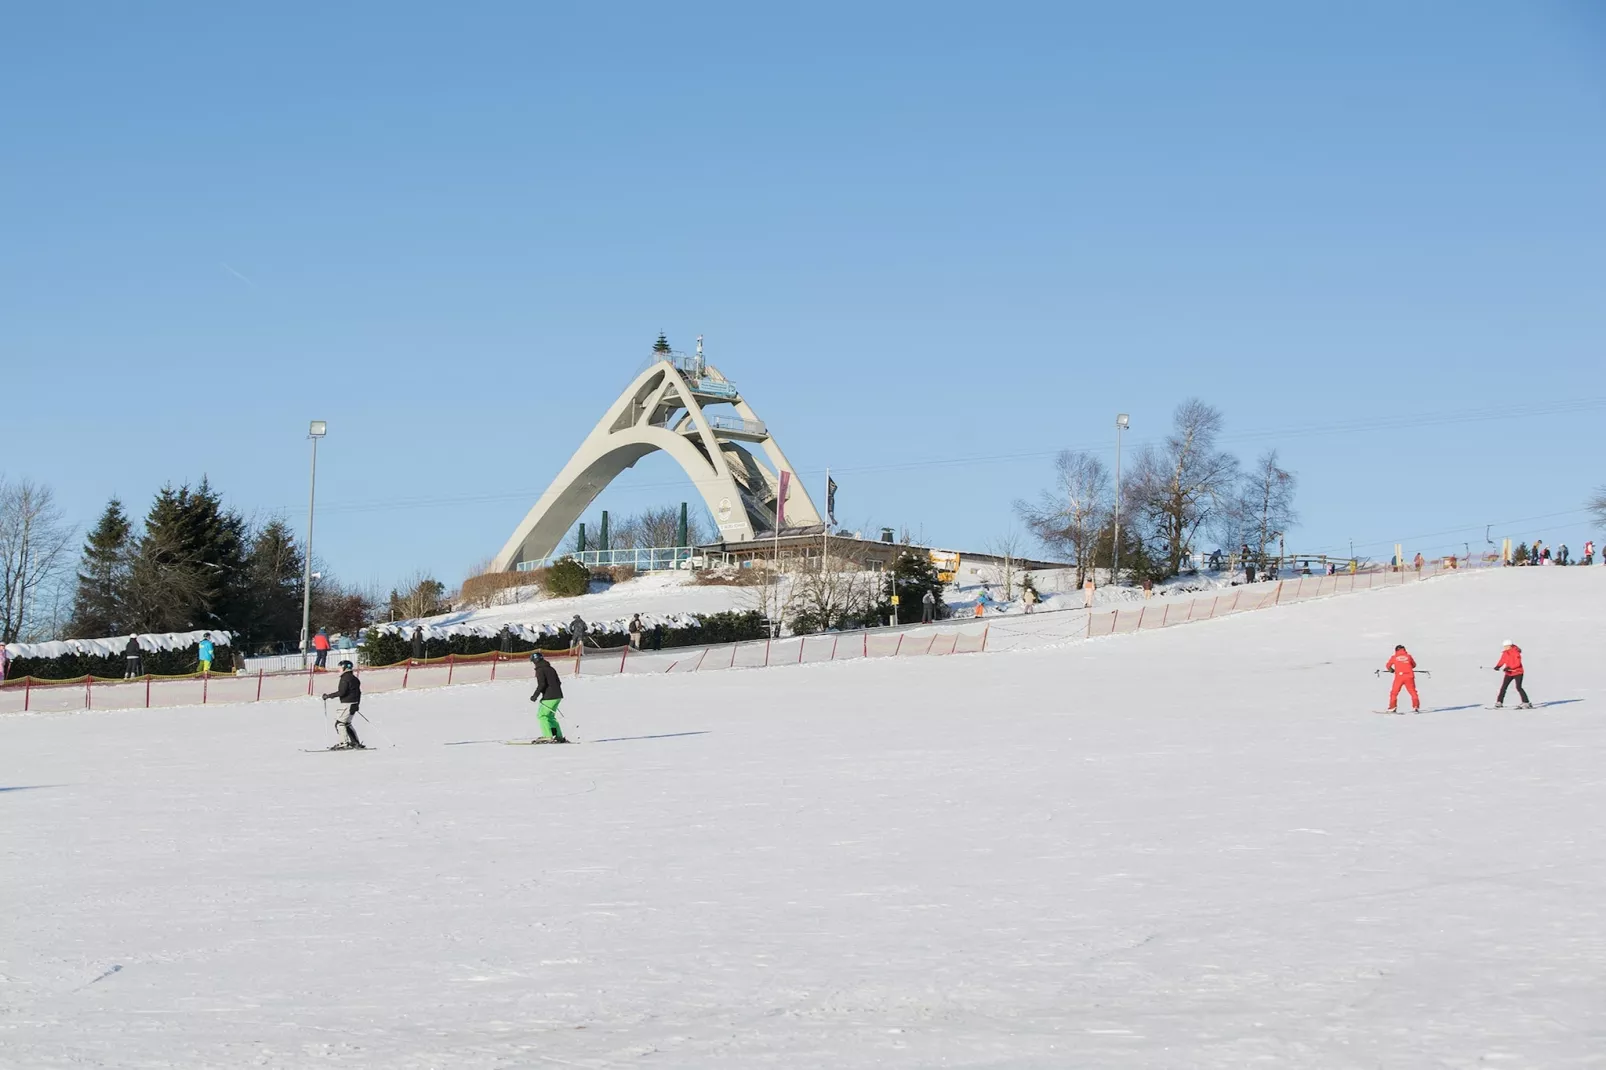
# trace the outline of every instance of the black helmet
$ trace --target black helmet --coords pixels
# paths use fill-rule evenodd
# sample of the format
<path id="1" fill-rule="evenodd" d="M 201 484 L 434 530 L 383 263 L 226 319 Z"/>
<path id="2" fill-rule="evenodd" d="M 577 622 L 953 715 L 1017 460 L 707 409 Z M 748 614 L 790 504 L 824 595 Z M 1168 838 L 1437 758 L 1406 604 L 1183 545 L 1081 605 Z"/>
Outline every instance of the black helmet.
<path id="1" fill-rule="evenodd" d="M 346 670 L 350 670 L 354 668 L 353 662 L 349 660 L 342 660 L 339 664 L 339 668 Z"/>
<path id="2" fill-rule="evenodd" d="M 538 648 L 531 653 L 532 660 L 544 660 L 544 653 Z"/>

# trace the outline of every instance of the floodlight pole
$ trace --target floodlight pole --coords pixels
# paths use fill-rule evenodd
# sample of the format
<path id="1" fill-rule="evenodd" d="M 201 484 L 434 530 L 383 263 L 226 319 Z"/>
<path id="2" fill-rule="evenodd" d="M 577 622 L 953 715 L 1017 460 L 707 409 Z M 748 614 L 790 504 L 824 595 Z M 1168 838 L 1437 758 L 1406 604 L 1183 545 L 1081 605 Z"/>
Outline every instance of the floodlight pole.
<path id="1" fill-rule="evenodd" d="M 304 552 L 303 603 L 303 618 L 300 641 L 302 668 L 307 669 L 310 628 L 310 602 L 312 571 L 312 552 L 316 475 L 316 460 L 318 440 L 326 434 L 327 426 L 325 421 L 310 421 L 308 437 L 312 443 L 308 519 Z"/>
<path id="2" fill-rule="evenodd" d="M 1121 433 L 1129 427 L 1129 415 L 1121 412 L 1116 419 L 1117 441 L 1115 472 L 1115 485 L 1114 516 L 1112 530 L 1112 560 L 1111 581 L 1112 585 L 1119 585 L 1119 556 L 1120 542 L 1119 537 L 1121 510 Z"/>

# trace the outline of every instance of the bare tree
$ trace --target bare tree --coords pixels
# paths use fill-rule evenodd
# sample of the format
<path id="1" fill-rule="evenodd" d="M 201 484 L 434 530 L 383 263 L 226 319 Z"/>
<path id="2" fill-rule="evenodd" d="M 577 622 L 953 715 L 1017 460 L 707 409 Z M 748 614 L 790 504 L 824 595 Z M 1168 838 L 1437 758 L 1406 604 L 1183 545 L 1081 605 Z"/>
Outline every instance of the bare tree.
<path id="1" fill-rule="evenodd" d="M 1221 412 L 1197 399 L 1190 399 L 1176 409 L 1171 432 L 1161 446 L 1145 448 L 1138 459 L 1129 497 L 1136 512 L 1150 524 L 1153 535 L 1163 550 L 1166 575 L 1177 575 L 1196 534 L 1232 498 L 1237 480 L 1238 462 L 1233 456 L 1216 448 L 1222 425 Z"/>
<path id="2" fill-rule="evenodd" d="M 1102 461 L 1091 454 L 1065 451 L 1056 457 L 1056 479 L 1053 487 L 1042 492 L 1036 504 L 1018 501 L 1015 508 L 1027 528 L 1049 549 L 1072 554 L 1076 564 L 1078 588 L 1082 585 L 1093 567 L 1099 534 L 1109 517 L 1111 509 L 1110 477 Z"/>
<path id="3" fill-rule="evenodd" d="M 1022 571 L 1021 562 L 1024 540 L 1020 532 L 1012 529 L 994 538 L 987 547 L 987 552 L 999 559 L 999 575 L 1004 588 L 1004 601 L 1013 601 L 1017 580 Z"/>
<path id="4" fill-rule="evenodd" d="M 1606 525 L 1606 485 L 1596 489 L 1593 496 L 1586 505 L 1587 510 L 1591 511 L 1597 524 Z"/>
<path id="5" fill-rule="evenodd" d="M 1268 547 L 1287 532 L 1299 517 L 1292 504 L 1297 487 L 1297 476 L 1279 466 L 1278 450 L 1270 449 L 1259 458 L 1254 469 L 1245 474 L 1240 496 L 1240 506 L 1246 529 L 1254 539 L 1252 543 L 1263 565 L 1268 557 Z"/>
<path id="6" fill-rule="evenodd" d="M 880 577 L 866 568 L 862 558 L 849 555 L 833 555 L 821 559 L 819 568 L 794 573 L 790 603 L 792 630 L 799 634 L 821 631 L 858 622 L 866 618 L 877 602 L 881 586 Z"/>
<path id="7" fill-rule="evenodd" d="M 791 576 L 784 574 L 775 562 L 771 562 L 766 581 L 745 587 L 742 600 L 747 608 L 759 612 L 770 624 L 773 634 L 777 634 L 781 624 L 793 616 L 794 600 L 798 589 Z"/>
<path id="8" fill-rule="evenodd" d="M 48 614 L 50 590 L 64 579 L 70 567 L 69 550 L 75 531 L 65 524 L 50 489 L 26 479 L 15 482 L 0 481 L 0 643 L 34 636 L 32 626 Z"/>
<path id="9" fill-rule="evenodd" d="M 399 589 L 393 588 L 388 601 L 391 620 L 414 619 L 436 615 L 449 610 L 450 606 L 444 602 L 445 590 L 444 585 L 419 569 Z"/>

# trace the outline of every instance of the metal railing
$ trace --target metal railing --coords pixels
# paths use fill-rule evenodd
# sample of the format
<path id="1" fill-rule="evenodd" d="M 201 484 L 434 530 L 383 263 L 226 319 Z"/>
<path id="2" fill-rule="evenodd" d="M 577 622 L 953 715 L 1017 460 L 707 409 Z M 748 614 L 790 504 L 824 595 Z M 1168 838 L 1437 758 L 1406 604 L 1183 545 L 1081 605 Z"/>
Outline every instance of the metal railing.
<path id="1" fill-rule="evenodd" d="M 516 567 L 517 571 L 530 571 L 550 565 L 565 558 L 572 558 L 589 568 L 628 566 L 639 572 L 664 571 L 685 568 L 695 552 L 692 547 L 640 547 L 581 551 L 559 554 L 536 561 L 520 562 Z"/>
<path id="2" fill-rule="evenodd" d="M 718 416 L 710 416 L 704 415 L 713 430 L 739 433 L 762 437 L 767 435 L 767 429 L 763 421 L 739 419 L 734 417 Z"/>

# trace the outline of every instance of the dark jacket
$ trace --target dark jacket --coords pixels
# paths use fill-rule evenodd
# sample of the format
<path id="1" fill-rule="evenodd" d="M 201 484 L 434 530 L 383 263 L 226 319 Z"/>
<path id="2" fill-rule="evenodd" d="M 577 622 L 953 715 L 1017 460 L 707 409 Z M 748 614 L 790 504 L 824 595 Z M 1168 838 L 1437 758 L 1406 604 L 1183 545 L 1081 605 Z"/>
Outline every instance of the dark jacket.
<path id="1" fill-rule="evenodd" d="M 558 673 L 549 662 L 542 658 L 533 660 L 535 671 L 536 690 L 535 695 L 548 700 L 557 700 L 563 698 L 563 691 Z"/>
<path id="2" fill-rule="evenodd" d="M 576 615 L 569 627 L 569 633 L 572 639 L 579 640 L 583 640 L 587 633 L 587 626 L 583 619 Z"/>
<path id="3" fill-rule="evenodd" d="M 422 658 L 424 649 L 424 637 L 421 629 L 416 629 L 411 639 L 412 653 L 414 658 Z"/>
<path id="4" fill-rule="evenodd" d="M 348 669 L 342 673 L 334 696 L 339 702 L 351 704 L 359 703 L 361 699 L 361 684 L 354 671 Z"/>
<path id="5" fill-rule="evenodd" d="M 132 658 L 139 658 L 142 654 L 142 649 L 138 641 L 137 637 L 131 636 L 125 647 L 125 656 Z"/>

